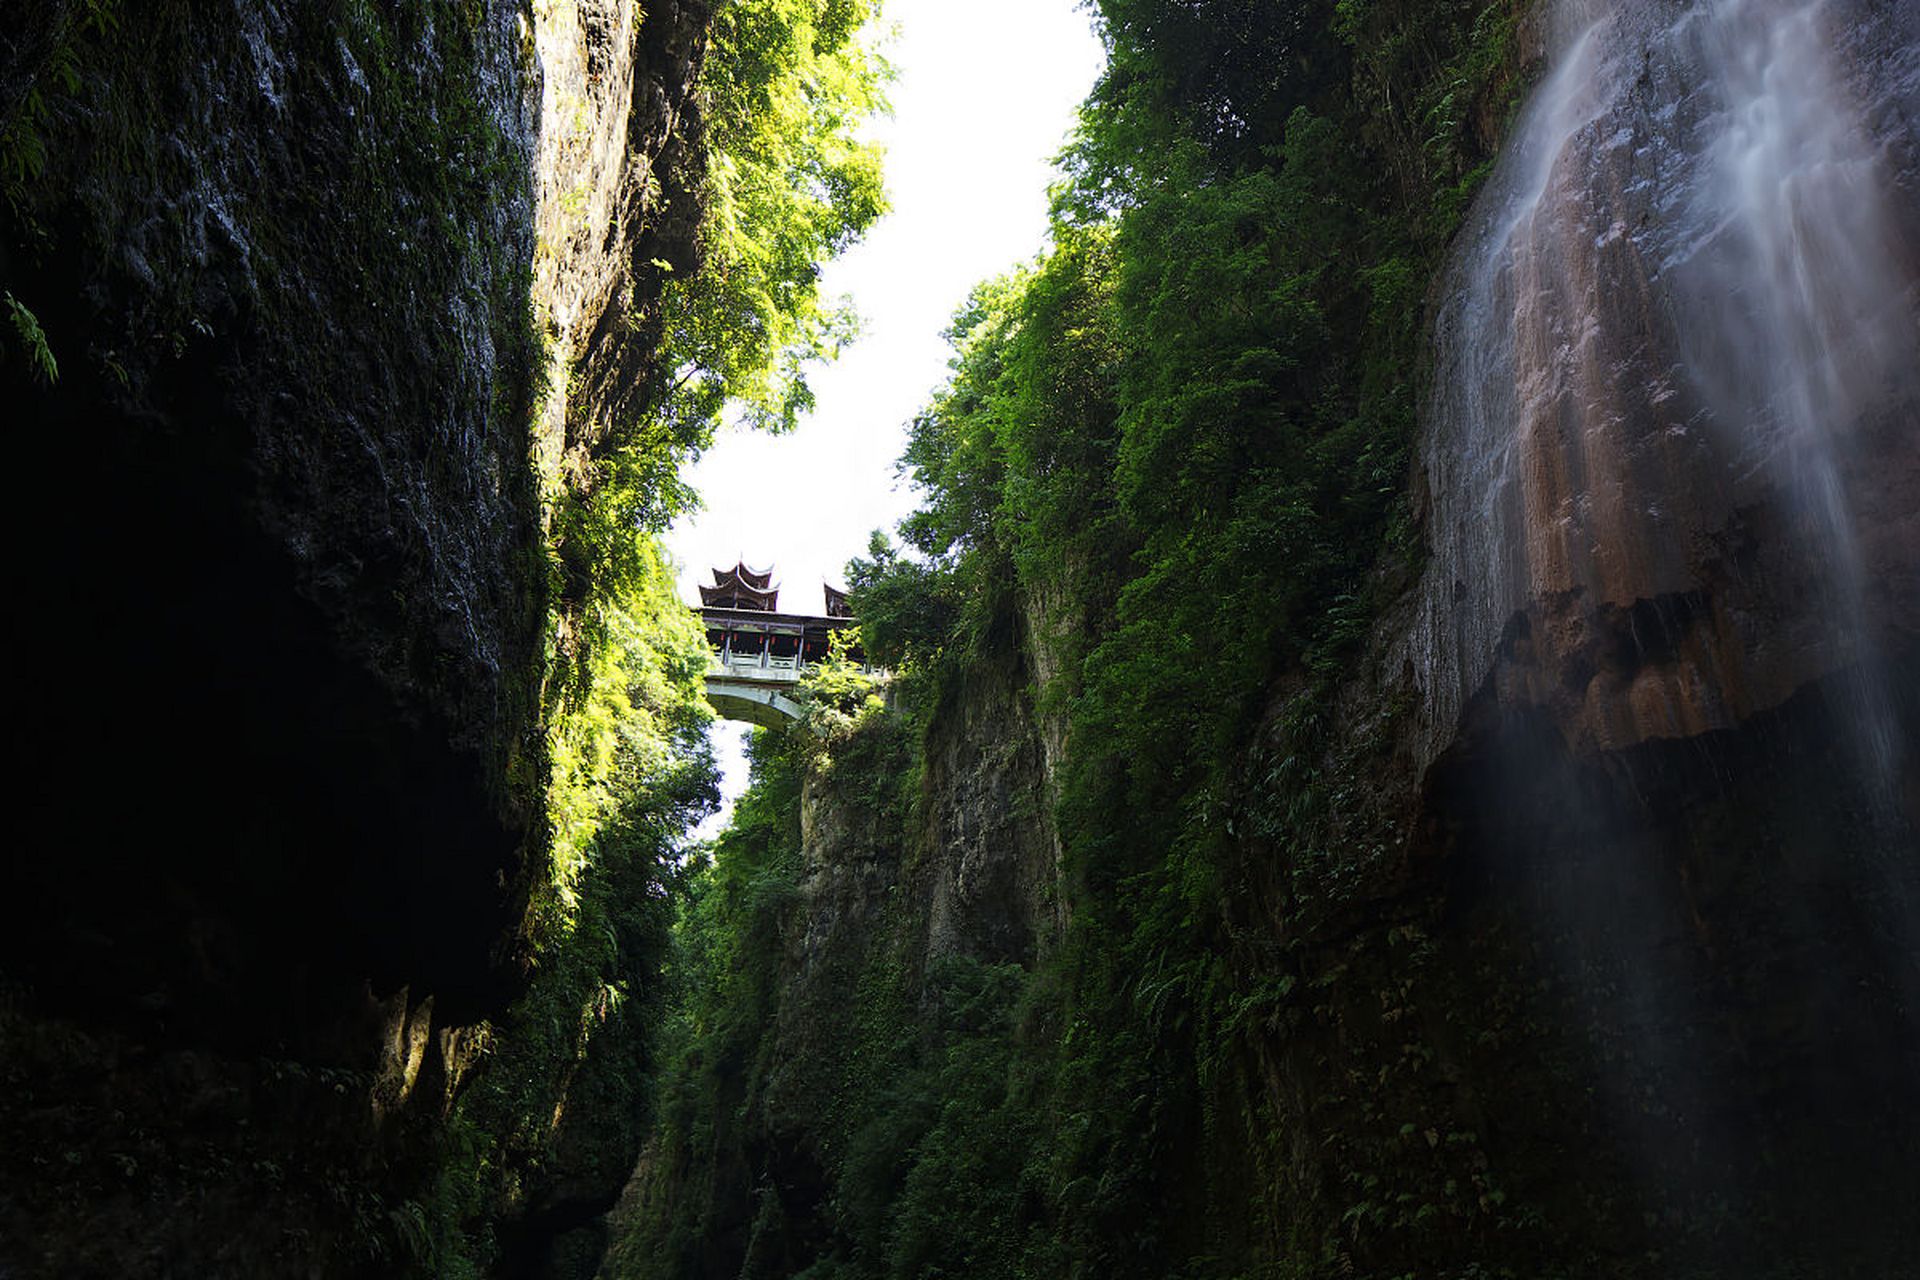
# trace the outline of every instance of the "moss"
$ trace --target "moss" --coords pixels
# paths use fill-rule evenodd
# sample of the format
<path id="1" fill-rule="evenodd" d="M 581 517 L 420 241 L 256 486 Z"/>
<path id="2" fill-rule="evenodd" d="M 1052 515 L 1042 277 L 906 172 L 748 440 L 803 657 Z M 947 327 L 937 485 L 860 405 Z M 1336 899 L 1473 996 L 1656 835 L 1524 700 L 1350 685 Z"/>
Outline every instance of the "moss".
<path id="1" fill-rule="evenodd" d="M 89 885 L 44 856 L 74 838 L 70 816 L 26 825 L 35 865 L 11 870 L 5 898 L 69 903 L 6 951 L 6 969 L 34 984 L 8 1034 L 27 1041 L 70 1024 L 90 1068 L 70 1071 L 35 1048 L 21 1058 L 48 1111 L 5 1116 L 10 1150 L 48 1116 L 94 1125 L 106 1159 L 116 1111 L 140 1179 L 106 1184 L 85 1158 L 46 1187 L 37 1224 L 7 1223 L 8 1245 L 135 1275 L 160 1264 L 215 1274 L 429 1270 L 428 1196 L 441 1142 L 429 1065 L 417 1109 L 375 1124 L 376 1001 L 435 998 L 446 1022 L 470 1021 L 508 986 L 490 953 L 505 925 L 500 883 L 544 800 L 545 772 L 526 758 L 537 722 L 543 570 L 526 437 L 535 384 L 526 139 L 489 113 L 522 109 L 474 9 L 321 5 L 286 12 L 165 2 L 78 23 L 31 106 L 46 170 L 0 207 L 0 274 L 15 297 L 57 299 L 40 311 L 61 354 L 61 381 L 24 406 L 26 464 L 68 476 L 98 504 L 39 503 L 21 521 L 118 584 L 102 594 L 55 566 L 37 572 L 48 611 L 88 623 L 78 649 L 120 649 L 132 615 L 143 638 L 133 688 L 34 700 L 22 716 L 67 759 L 98 752 L 101 733 L 145 758 L 89 821 Z M 116 827 L 121 809 L 182 834 L 163 855 Z M 126 1228 L 108 1238 L 83 1226 L 106 1202 Z M 50 776 L 51 813 L 78 784 Z M 272 1187 L 284 1213 L 260 1215 L 258 1188 Z"/>

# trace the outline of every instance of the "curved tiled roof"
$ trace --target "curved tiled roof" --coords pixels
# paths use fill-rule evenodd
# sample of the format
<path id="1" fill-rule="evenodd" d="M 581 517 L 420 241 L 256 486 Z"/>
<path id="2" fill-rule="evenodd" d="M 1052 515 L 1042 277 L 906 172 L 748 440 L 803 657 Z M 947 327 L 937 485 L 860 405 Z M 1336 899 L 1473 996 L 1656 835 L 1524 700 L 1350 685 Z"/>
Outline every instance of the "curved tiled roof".
<path id="1" fill-rule="evenodd" d="M 715 581 L 712 586 L 701 585 L 700 590 L 703 604 L 709 607 L 723 607 L 771 612 L 777 610 L 778 587 L 772 584 L 772 568 L 762 571 L 752 570 L 742 561 L 731 569 L 714 569 L 713 574 Z"/>
<path id="2" fill-rule="evenodd" d="M 759 591 L 774 589 L 771 581 L 773 571 L 771 567 L 763 571 L 751 569 L 743 560 L 730 569 L 717 568 L 712 571 L 716 584 L 722 586 L 735 581 Z"/>

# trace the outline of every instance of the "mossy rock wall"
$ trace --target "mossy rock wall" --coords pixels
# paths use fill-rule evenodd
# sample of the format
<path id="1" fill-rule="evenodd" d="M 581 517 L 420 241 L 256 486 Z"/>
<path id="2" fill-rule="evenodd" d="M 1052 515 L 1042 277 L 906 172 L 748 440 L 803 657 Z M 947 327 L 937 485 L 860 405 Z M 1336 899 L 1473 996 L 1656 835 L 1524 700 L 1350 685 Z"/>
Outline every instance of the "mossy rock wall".
<path id="1" fill-rule="evenodd" d="M 554 299 L 567 295 L 569 332 L 593 333 L 608 309 L 649 305 L 628 279 L 647 216 L 671 166 L 697 164 L 679 136 L 707 10 L 691 5 L 657 30 L 633 11 L 564 6 L 594 58 L 595 99 L 574 109 L 598 145 L 596 216 L 592 255 L 547 245 L 557 162 L 532 11 L 495 2 L 274 4 L 169 1 L 39 6 L 0 42 L 0 286 L 38 322 L 58 377 L 46 378 L 10 317 L 0 354 L 16 475 L 34 478 L 7 507 L 18 591 L 16 647 L 37 676 L 10 685 L 19 817 L 0 889 L 0 1270 L 32 1275 L 465 1274 L 463 1232 L 536 1258 L 610 1202 L 632 1160 L 631 1116 L 592 1121 L 597 1074 L 638 1056 L 642 1031 L 624 1026 L 555 1086 L 579 1114 L 506 1195 L 442 1204 L 435 1183 L 447 1167 L 497 1168 L 444 1118 L 478 1066 L 529 976 L 528 904 L 548 873 L 546 680 L 551 575 L 536 431 L 563 432 L 569 364 L 551 373 Z"/>

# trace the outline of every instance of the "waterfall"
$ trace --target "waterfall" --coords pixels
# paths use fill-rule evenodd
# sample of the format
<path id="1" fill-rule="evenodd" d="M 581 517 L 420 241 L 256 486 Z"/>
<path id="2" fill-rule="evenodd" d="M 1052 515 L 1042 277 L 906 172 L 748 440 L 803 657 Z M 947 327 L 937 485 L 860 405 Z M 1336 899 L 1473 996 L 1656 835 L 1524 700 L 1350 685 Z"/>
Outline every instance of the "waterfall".
<path id="1" fill-rule="evenodd" d="M 1537 90 L 1455 249 L 1436 321 L 1436 376 L 1425 449 L 1433 556 L 1419 637 L 1443 734 L 1526 615 L 1534 615 L 1525 658 L 1538 665 L 1584 642 L 1570 617 L 1629 616 L 1645 601 L 1683 659 L 1612 685 L 1560 688 L 1567 671 L 1530 673 L 1515 691 L 1533 703 L 1558 701 L 1571 741 L 1603 748 L 1730 727 L 1814 678 L 1850 671 L 1864 768 L 1891 789 L 1901 754 L 1875 633 L 1887 625 L 1888 565 L 1913 575 L 1915 531 L 1867 556 L 1855 509 L 1879 478 L 1873 447 L 1912 457 L 1920 378 L 1920 197 L 1912 176 L 1913 123 L 1920 115 L 1920 15 L 1890 0 L 1561 1 L 1551 13 L 1554 72 Z M 1793 527 L 1770 581 L 1738 589 L 1771 594 L 1764 609 L 1699 600 L 1702 582 L 1724 574 L 1734 530 L 1756 510 Z"/>
<path id="2" fill-rule="evenodd" d="M 1664 267 L 1677 276 L 1697 271 L 1702 283 L 1687 294 L 1680 334 L 1688 368 L 1723 423 L 1744 434 L 1745 451 L 1791 498 L 1801 529 L 1824 571 L 1822 601 L 1836 651 L 1847 657 L 1861 766 L 1878 792 L 1891 796 L 1900 750 L 1882 658 L 1868 622 L 1865 571 L 1837 452 L 1838 436 L 1885 399 L 1890 385 L 1920 367 L 1911 282 L 1903 274 L 1882 165 L 1839 69 L 1833 17 L 1822 0 L 1717 0 L 1679 32 L 1697 39 L 1701 61 L 1722 84 L 1723 102 L 1702 175 L 1686 213 L 1683 248 Z"/>
<path id="3" fill-rule="evenodd" d="M 1780 1040 L 1752 1021 L 1736 976 L 1790 960 L 1804 999 L 1838 1009 L 1862 989 L 1900 993 L 1853 1007 L 1849 1044 L 1869 1044 L 1920 1009 L 1920 854 L 1916 854 L 1915 664 L 1920 661 L 1920 5 L 1900 0 L 1553 0 L 1545 20 L 1548 65 L 1458 237 L 1436 295 L 1435 368 L 1421 445 L 1429 548 L 1405 665 L 1425 677 L 1431 759 L 1450 749 L 1474 762 L 1487 841 L 1488 879 L 1523 902 L 1542 952 L 1575 996 L 1613 1117 L 1656 1200 L 1766 1195 L 1765 1151 L 1802 1150 L 1823 1161 L 1823 1121 L 1844 1112 L 1857 1136 L 1875 1129 L 1842 1090 L 1805 1090 L 1806 1130 L 1732 1117 L 1721 1085 L 1753 1053 L 1773 1055 L 1783 1074 L 1840 1080 L 1867 1055 Z M 1764 777 L 1818 773 L 1813 802 L 1741 825 Z M 1758 722 L 1797 725 L 1760 754 Z"/>

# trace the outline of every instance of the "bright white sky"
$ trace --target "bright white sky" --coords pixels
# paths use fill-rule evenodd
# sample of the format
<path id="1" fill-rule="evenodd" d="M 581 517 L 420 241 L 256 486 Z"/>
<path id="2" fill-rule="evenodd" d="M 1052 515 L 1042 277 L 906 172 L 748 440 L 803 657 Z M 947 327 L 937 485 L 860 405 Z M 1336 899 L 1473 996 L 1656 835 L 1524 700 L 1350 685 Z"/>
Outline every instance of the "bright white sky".
<path id="1" fill-rule="evenodd" d="M 730 430 L 686 474 L 706 506 L 671 529 L 667 546 L 681 567 L 681 594 L 692 605 L 710 570 L 743 558 L 755 568 L 774 567 L 785 611 L 823 613 L 822 580 L 842 586 L 846 561 L 865 552 L 872 530 L 891 529 L 912 507 L 911 495 L 893 473 L 912 417 L 946 377 L 949 351 L 940 335 L 973 285 L 1032 257 L 1044 246 L 1051 165 L 1101 67 L 1103 56 L 1087 13 L 1070 0 L 886 0 L 887 17 L 900 31 L 888 53 L 899 74 L 890 91 L 895 114 L 873 130 L 887 148 L 886 173 L 893 211 L 856 247 L 824 272 L 825 295 L 851 294 L 863 321 L 863 335 L 836 363 L 812 372 L 817 410 L 789 437 Z M 729 807 L 744 784 L 744 726 L 723 722 L 714 731 Z M 724 812 L 700 832 L 711 836 L 726 818 Z"/>

